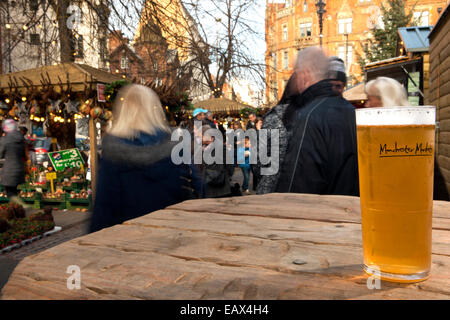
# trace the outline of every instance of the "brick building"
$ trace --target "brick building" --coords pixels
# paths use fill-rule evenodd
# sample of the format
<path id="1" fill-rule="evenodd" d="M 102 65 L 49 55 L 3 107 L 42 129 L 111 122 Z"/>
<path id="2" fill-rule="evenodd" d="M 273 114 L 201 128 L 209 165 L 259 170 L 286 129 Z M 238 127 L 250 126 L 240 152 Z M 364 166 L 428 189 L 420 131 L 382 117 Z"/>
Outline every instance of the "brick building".
<path id="1" fill-rule="evenodd" d="M 168 48 L 163 39 L 155 40 L 155 38 L 148 33 L 144 33 L 132 44 L 120 31 L 116 31 L 110 34 L 109 43 L 110 69 L 111 73 L 122 75 L 125 78 L 136 79 L 137 83 L 147 83 L 152 82 L 157 86 L 165 85 L 170 86 L 175 83 L 180 74 L 180 65 L 176 51 Z M 177 88 L 182 91 L 187 90 L 189 83 L 184 88 Z M 188 74 L 182 74 L 187 78 L 191 75 Z M 183 81 L 177 81 L 177 83 L 183 83 Z"/>
<path id="2" fill-rule="evenodd" d="M 293 66 L 297 52 L 306 47 L 320 45 L 319 20 L 314 0 L 273 0 L 267 1 L 266 14 L 266 41 L 267 45 L 266 58 L 266 83 L 267 87 L 266 98 L 268 103 L 272 104 L 281 97 L 286 83 L 293 71 Z M 358 62 L 358 56 L 364 57 L 362 46 L 371 35 L 371 30 L 381 22 L 381 0 L 344 0 L 342 1 L 326 1 L 325 12 L 323 16 L 322 44 L 329 54 L 338 56 L 346 62 L 349 77 L 348 85 L 353 85 L 363 80 L 363 73 Z M 419 2 L 412 0 L 407 0 L 406 5 L 408 11 L 415 4 L 413 11 L 413 17 L 419 25 L 433 25 L 438 19 L 440 14 L 450 0 L 423 0 Z"/>

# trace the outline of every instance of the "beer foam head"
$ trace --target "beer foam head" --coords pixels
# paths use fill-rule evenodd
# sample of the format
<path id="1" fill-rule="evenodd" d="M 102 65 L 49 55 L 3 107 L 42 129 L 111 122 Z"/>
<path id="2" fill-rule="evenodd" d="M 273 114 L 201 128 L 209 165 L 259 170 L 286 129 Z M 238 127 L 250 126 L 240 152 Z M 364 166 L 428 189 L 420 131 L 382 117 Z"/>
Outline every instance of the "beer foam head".
<path id="1" fill-rule="evenodd" d="M 436 121 L 436 108 L 432 106 L 406 107 L 402 106 L 400 107 L 367 108 L 365 108 L 356 110 L 356 121 L 357 125 L 377 126 L 380 125 L 435 125 Z"/>

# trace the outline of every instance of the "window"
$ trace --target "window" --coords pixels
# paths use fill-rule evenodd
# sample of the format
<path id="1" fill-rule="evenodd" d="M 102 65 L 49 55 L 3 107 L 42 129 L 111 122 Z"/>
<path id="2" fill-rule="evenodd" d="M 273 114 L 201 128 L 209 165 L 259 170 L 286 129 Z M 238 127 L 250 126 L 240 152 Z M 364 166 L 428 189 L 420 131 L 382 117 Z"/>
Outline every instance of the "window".
<path id="1" fill-rule="evenodd" d="M 153 69 L 156 73 L 158 70 L 158 64 L 156 61 L 153 65 Z"/>
<path id="2" fill-rule="evenodd" d="M 338 20 L 339 32 L 337 33 L 342 34 L 347 34 L 352 33 L 352 18 L 348 18 L 346 19 L 340 19 Z"/>
<path id="3" fill-rule="evenodd" d="M 121 69 L 128 69 L 129 61 L 130 60 L 126 57 L 122 57 L 121 60 Z"/>
<path id="4" fill-rule="evenodd" d="M 413 19 L 416 24 L 420 26 L 428 26 L 429 24 L 429 12 L 427 11 L 419 12 L 417 11 L 413 13 Z"/>
<path id="5" fill-rule="evenodd" d="M 338 49 L 338 57 L 342 59 L 344 62 L 345 63 L 347 72 L 349 71 L 349 67 L 353 62 L 353 49 L 351 45 L 348 45 L 347 48 L 344 46 L 339 46 Z M 347 53 L 347 57 L 346 55 Z"/>
<path id="6" fill-rule="evenodd" d="M 283 30 L 283 41 L 287 41 L 288 39 L 288 30 L 287 25 L 284 25 L 282 26 Z"/>
<path id="7" fill-rule="evenodd" d="M 276 69 L 277 69 L 277 54 L 275 51 L 273 54 L 273 68 Z"/>
<path id="8" fill-rule="evenodd" d="M 272 93 L 274 100 L 278 100 L 278 85 L 276 81 L 274 81 L 273 84 L 272 89 Z"/>
<path id="9" fill-rule="evenodd" d="M 283 63 L 283 67 L 284 69 L 288 69 L 289 65 L 289 53 L 288 51 L 284 51 Z"/>
<path id="10" fill-rule="evenodd" d="M 287 7 L 291 7 L 292 5 L 292 0 L 285 0 L 285 6 Z"/>
<path id="11" fill-rule="evenodd" d="M 30 39 L 31 45 L 40 45 L 40 38 L 39 34 L 30 34 Z"/>
<path id="12" fill-rule="evenodd" d="M 304 0 L 303 8 L 303 12 L 307 12 L 308 8 L 308 5 L 306 0 Z"/>
<path id="13" fill-rule="evenodd" d="M 143 85 L 145 85 L 146 82 L 144 77 L 141 77 L 140 83 Z"/>
<path id="14" fill-rule="evenodd" d="M 310 37 L 312 32 L 311 33 L 312 27 L 312 23 L 304 23 L 300 24 L 300 37 Z"/>

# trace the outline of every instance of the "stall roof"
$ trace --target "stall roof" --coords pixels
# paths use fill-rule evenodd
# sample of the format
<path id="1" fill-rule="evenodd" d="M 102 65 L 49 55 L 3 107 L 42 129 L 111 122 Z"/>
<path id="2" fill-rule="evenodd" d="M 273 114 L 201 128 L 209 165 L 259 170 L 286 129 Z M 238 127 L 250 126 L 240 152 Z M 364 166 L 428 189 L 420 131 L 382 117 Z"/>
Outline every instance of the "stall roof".
<path id="1" fill-rule="evenodd" d="M 406 52 L 425 52 L 429 51 L 429 43 L 428 36 L 434 26 L 415 26 L 413 27 L 403 27 L 398 29 L 398 32 L 402 41 L 403 41 Z"/>
<path id="2" fill-rule="evenodd" d="M 367 96 L 365 92 L 365 87 L 364 83 L 360 83 L 344 91 L 343 96 L 346 100 L 351 101 L 358 101 L 367 100 Z"/>
<path id="3" fill-rule="evenodd" d="M 121 76 L 115 75 L 108 72 L 91 67 L 87 65 L 72 63 L 63 63 L 63 64 L 48 66 L 0 75 L 0 88 L 8 92 L 11 83 L 13 84 L 13 88 L 17 88 L 20 92 L 25 92 L 30 85 L 27 83 L 31 82 L 34 87 L 42 88 L 43 84 L 43 79 L 55 87 L 55 92 L 60 90 L 59 86 L 61 82 L 65 90 L 69 83 L 73 91 L 76 92 L 83 91 L 85 87 L 85 84 L 107 83 L 111 83 L 118 80 L 124 80 Z"/>
<path id="4" fill-rule="evenodd" d="M 213 98 L 207 100 L 201 101 L 194 104 L 195 109 L 196 108 L 203 108 L 208 110 L 212 112 L 220 112 L 235 111 L 239 111 L 244 108 L 253 108 L 252 106 L 235 101 L 224 98 Z"/>

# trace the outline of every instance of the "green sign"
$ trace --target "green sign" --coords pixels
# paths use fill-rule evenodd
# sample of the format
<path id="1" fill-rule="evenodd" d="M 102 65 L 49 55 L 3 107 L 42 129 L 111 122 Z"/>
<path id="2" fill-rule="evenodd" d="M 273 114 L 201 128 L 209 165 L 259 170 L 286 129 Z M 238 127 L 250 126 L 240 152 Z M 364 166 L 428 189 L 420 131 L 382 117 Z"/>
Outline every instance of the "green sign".
<path id="1" fill-rule="evenodd" d="M 78 149 L 74 148 L 76 149 L 71 149 L 63 150 L 55 152 L 49 152 L 48 155 L 53 166 L 54 166 L 55 170 L 62 171 L 66 168 L 80 168 L 84 165 L 84 161 Z"/>

